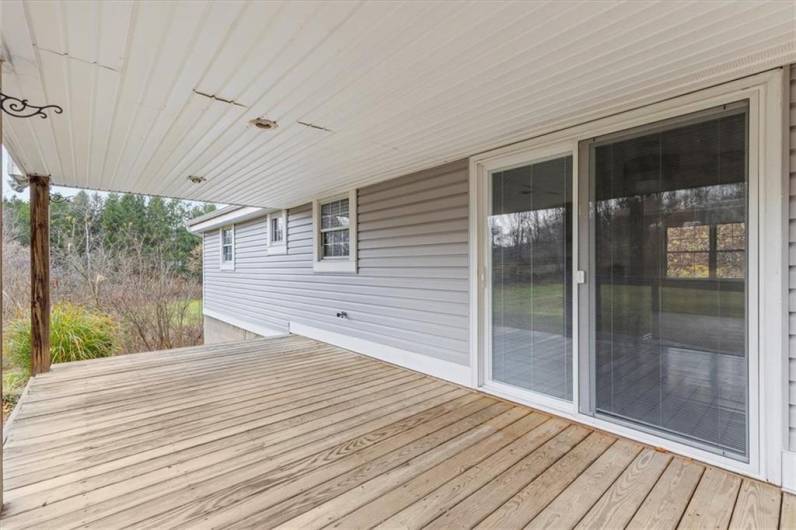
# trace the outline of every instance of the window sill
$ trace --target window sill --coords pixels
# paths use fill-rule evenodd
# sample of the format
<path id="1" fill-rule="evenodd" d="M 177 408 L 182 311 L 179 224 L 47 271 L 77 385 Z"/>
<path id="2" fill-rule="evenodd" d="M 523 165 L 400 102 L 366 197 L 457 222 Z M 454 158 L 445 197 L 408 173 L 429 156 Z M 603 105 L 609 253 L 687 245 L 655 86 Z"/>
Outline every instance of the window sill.
<path id="1" fill-rule="evenodd" d="M 355 261 L 349 259 L 333 260 L 325 259 L 327 260 L 315 261 L 313 264 L 313 271 L 316 272 L 350 273 L 352 274 L 357 273 L 357 265 Z"/>
<path id="2" fill-rule="evenodd" d="M 220 266 L 220 270 L 227 271 L 234 271 L 236 266 L 232 263 L 224 264 L 223 262 Z"/>
<path id="3" fill-rule="evenodd" d="M 267 255 L 283 255 L 287 254 L 287 245 L 275 245 L 267 247 Z"/>

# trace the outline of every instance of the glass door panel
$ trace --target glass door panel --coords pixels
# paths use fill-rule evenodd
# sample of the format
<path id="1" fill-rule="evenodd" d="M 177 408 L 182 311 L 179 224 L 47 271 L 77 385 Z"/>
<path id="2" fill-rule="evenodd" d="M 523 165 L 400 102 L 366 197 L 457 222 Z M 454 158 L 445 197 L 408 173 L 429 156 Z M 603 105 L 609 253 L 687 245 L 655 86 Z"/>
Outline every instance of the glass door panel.
<path id="1" fill-rule="evenodd" d="M 490 180 L 491 208 L 488 216 L 491 274 L 491 380 L 566 400 L 572 400 L 572 252 L 572 188 L 572 156 L 568 156 L 493 172 Z"/>
<path id="2" fill-rule="evenodd" d="M 717 452 L 743 458 L 748 452 L 748 363 L 746 329 L 747 105 L 735 105 L 671 123 L 595 140 L 589 150 L 592 245 L 593 387 L 594 411 Z"/>

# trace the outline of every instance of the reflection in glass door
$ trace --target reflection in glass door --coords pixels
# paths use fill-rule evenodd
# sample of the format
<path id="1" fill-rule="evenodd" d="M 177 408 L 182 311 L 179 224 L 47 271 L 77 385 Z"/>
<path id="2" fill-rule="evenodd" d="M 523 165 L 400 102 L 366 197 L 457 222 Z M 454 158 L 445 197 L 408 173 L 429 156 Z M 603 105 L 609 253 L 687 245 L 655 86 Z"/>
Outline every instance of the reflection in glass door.
<path id="1" fill-rule="evenodd" d="M 572 156 L 567 156 L 492 172 L 490 182 L 491 206 L 488 218 L 491 276 L 491 377 L 493 381 L 567 400 L 572 400 L 572 312 L 571 297 L 572 229 Z"/>
<path id="2" fill-rule="evenodd" d="M 591 215 L 592 374 L 591 379 L 592 412 L 743 460 L 748 454 L 748 360 L 746 331 L 747 247 L 747 105 L 737 104 L 648 128 L 596 139 L 588 148 L 589 187 Z"/>

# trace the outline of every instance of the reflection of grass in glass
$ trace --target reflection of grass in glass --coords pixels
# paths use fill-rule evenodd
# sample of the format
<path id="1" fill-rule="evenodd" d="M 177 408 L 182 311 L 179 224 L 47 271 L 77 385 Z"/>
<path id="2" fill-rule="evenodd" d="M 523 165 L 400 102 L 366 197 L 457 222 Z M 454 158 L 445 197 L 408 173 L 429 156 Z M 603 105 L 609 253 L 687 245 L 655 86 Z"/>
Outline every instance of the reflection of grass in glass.
<path id="1" fill-rule="evenodd" d="M 493 310 L 496 325 L 504 324 L 518 326 L 529 321 L 533 317 L 536 329 L 541 330 L 553 326 L 560 329 L 565 308 L 564 299 L 565 294 L 562 284 L 531 285 L 527 284 L 493 285 Z M 716 289 L 703 289 L 687 286 L 681 287 L 665 286 L 661 289 L 660 302 L 662 312 L 690 315 L 710 315 L 744 319 L 745 307 L 743 291 L 720 291 Z M 630 285 L 602 285 L 600 298 L 603 314 L 607 316 L 612 306 L 614 332 L 625 332 L 634 334 L 651 332 L 652 309 L 652 288 L 648 286 Z"/>

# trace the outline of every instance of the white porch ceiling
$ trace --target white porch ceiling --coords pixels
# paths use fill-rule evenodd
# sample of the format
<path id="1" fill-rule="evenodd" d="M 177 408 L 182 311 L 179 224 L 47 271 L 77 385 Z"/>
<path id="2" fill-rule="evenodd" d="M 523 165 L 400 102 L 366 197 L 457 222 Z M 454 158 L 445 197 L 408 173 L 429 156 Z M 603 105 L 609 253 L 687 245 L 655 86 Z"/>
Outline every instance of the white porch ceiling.
<path id="1" fill-rule="evenodd" d="M 318 196 L 368 184 L 463 157 L 549 130 L 796 61 L 796 3 L 791 1 L 563 2 L 336 2 L 156 1 L 3 1 L 0 13 L 4 51 L 3 92 L 41 104 L 59 104 L 65 112 L 45 120 L 4 117 L 4 142 L 25 173 L 51 175 L 56 184 L 266 207 L 289 207 Z M 261 131 L 248 123 L 258 115 L 278 121 L 278 130 Z M 188 182 L 189 174 L 207 178 L 201 185 Z M 316 124 L 327 131 L 297 123 Z"/>

